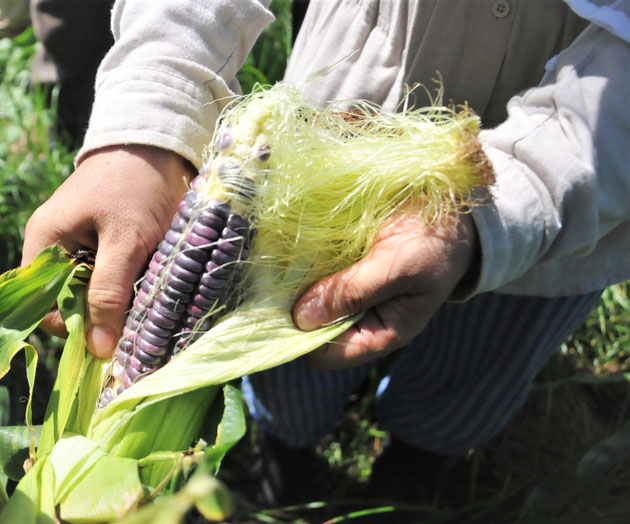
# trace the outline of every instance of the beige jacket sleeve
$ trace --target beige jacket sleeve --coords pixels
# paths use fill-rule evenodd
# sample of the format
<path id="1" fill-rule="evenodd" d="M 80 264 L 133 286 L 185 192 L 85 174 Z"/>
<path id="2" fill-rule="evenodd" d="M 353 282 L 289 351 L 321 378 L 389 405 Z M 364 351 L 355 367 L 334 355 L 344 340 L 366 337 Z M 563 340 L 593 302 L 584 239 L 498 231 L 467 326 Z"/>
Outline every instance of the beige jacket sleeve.
<path id="1" fill-rule="evenodd" d="M 595 25 L 591 25 L 575 42 L 554 61 L 553 70 L 548 73 L 540 86 L 512 99 L 508 105 L 508 119 L 499 127 L 481 133 L 480 138 L 495 168 L 497 182 L 491 189 L 492 204 L 474 209 L 473 216 L 478 229 L 483 253 L 480 279 L 473 293 L 494 290 L 518 294 L 553 296 L 588 292 L 628 278 L 630 274 L 630 106 L 630 43 Z"/>
<path id="2" fill-rule="evenodd" d="M 218 116 L 230 97 L 240 91 L 235 76 L 263 28 L 273 20 L 273 16 L 267 9 L 270 0 L 176 0 L 118 0 L 114 5 L 111 22 L 115 43 L 100 66 L 96 81 L 95 100 L 86 137 L 77 158 L 77 164 L 92 150 L 112 145 L 129 144 L 152 145 L 176 152 L 200 168 L 204 146 L 210 141 Z"/>

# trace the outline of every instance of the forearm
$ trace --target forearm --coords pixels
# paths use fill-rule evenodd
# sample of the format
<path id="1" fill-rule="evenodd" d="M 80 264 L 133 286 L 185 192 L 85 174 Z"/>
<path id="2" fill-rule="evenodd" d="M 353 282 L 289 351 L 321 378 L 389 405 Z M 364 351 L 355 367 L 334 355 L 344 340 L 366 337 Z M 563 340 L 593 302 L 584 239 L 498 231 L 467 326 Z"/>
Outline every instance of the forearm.
<path id="1" fill-rule="evenodd" d="M 630 179 L 630 150 L 628 146 L 630 111 L 627 101 L 630 94 L 630 77 L 627 66 L 630 61 L 630 44 L 604 30 L 593 28 L 560 56 L 555 69 L 542 85 L 510 101 L 508 120 L 496 129 L 482 132 L 480 138 L 495 170 L 496 184 L 491 190 L 491 203 L 472 210 L 483 253 L 479 280 L 473 293 L 495 290 L 521 294 L 558 295 L 589 292 L 629 276 L 627 261 L 630 256 Z"/>
<path id="2" fill-rule="evenodd" d="M 211 2 L 154 0 L 117 0 L 112 13 L 112 27 L 115 43 L 100 66 L 96 82 L 95 101 L 84 144 L 77 158 L 78 163 L 91 151 L 102 147 L 121 144 L 138 144 L 151 145 L 176 152 L 199 168 L 204 146 L 210 141 L 216 121 L 222 109 L 239 89 L 235 77 L 257 37 L 273 17 L 266 7 L 268 0 L 250 0 L 238 2 L 238 7 L 231 0 L 215 0 Z"/>

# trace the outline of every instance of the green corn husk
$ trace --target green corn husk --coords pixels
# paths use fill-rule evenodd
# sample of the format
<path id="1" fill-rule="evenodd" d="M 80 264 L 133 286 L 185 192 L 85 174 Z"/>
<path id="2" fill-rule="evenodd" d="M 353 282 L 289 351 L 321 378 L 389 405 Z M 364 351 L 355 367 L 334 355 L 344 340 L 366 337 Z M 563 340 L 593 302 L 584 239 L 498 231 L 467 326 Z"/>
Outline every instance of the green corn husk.
<path id="1" fill-rule="evenodd" d="M 290 310 L 296 298 L 310 284 L 361 259 L 368 252 L 378 229 L 399 212 L 413 207 L 430 224 L 476 203 L 475 190 L 491 182 L 490 170 L 476 140 L 480 121 L 469 111 L 435 107 L 389 115 L 364 102 L 354 102 L 351 117 L 334 106 L 321 111 L 309 105 L 296 88 L 281 83 L 237 101 L 223 116 L 216 134 L 231 133 L 232 145 L 220 151 L 212 145 L 208 150 L 206 196 L 215 198 L 223 186 L 213 183 L 222 162 L 236 162 L 258 187 L 254 213 L 258 231 L 245 278 L 240 305 L 167 365 L 132 386 L 103 409 L 96 409 L 100 392 L 109 377 L 111 361 L 93 359 L 85 350 L 84 326 L 85 298 L 89 268 L 56 247 L 48 248 L 29 266 L 0 277 L 0 375 L 5 375 L 16 352 L 25 347 L 31 384 L 36 351 L 22 342 L 56 300 L 70 332 L 37 446 L 30 444 L 29 470 L 10 499 L 0 496 L 0 521 L 25 523 L 54 522 L 57 517 L 70 522 L 101 522 L 123 518 L 160 495 L 176 493 L 197 465 L 190 487 L 176 495 L 219 519 L 230 510 L 220 483 L 209 480 L 226 452 L 244 433 L 244 418 L 238 390 L 221 384 L 291 361 L 328 342 L 354 324 L 359 316 L 343 319 L 312 332 L 302 332 L 294 326 Z M 256 163 L 261 146 L 272 152 L 263 169 Z M 151 521 L 151 510 L 145 508 L 127 522 Z M 160 508 L 181 508 L 173 499 L 161 498 Z M 208 431 L 208 419 L 221 421 Z M 0 467 L 7 462 L 0 449 Z M 189 449 L 202 435 L 206 440 Z M 31 424 L 27 405 L 27 426 Z"/>

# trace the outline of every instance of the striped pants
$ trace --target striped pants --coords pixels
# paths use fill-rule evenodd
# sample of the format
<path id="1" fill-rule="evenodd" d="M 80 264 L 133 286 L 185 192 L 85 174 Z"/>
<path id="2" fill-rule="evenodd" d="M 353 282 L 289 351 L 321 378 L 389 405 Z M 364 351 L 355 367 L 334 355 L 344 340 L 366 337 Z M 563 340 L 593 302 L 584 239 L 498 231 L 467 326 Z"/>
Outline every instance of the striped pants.
<path id="1" fill-rule="evenodd" d="M 458 455 L 487 441 L 497 433 L 519 409 L 526 399 L 532 382 L 541 368 L 566 338 L 578 328 L 600 297 L 601 291 L 583 295 L 553 298 L 512 296 L 488 293 L 477 296 L 465 303 L 444 305 L 421 334 L 408 346 L 398 351 L 393 366 L 379 384 L 376 402 L 376 414 L 382 426 L 405 443 L 436 453 Z M 340 371 L 319 371 L 311 369 L 301 358 L 285 365 L 246 377 L 243 381 L 243 392 L 251 412 L 260 428 L 292 447 L 310 446 L 333 429 L 349 397 L 368 376 L 375 363 Z"/>

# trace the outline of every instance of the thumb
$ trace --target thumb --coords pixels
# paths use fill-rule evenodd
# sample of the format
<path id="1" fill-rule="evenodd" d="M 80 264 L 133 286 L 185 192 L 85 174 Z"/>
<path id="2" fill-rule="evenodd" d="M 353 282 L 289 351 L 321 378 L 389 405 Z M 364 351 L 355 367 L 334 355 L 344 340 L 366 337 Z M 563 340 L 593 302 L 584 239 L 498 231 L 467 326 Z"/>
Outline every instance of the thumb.
<path id="1" fill-rule="evenodd" d="M 133 245 L 111 239 L 101 239 L 96 257 L 94 271 L 89 284 L 87 297 L 88 307 L 88 315 L 87 346 L 90 353 L 99 358 L 105 358 L 111 356 L 117 344 L 132 297 L 134 283 L 144 266 L 145 255 L 138 252 Z"/>
<path id="2" fill-rule="evenodd" d="M 387 253 L 376 244 L 366 258 L 339 272 L 321 280 L 304 293 L 293 309 L 294 322 L 302 330 L 309 331 L 349 315 L 363 312 L 397 295 L 404 279 L 396 278 L 400 276 L 397 264 L 392 264 L 393 259 L 391 253 Z"/>

